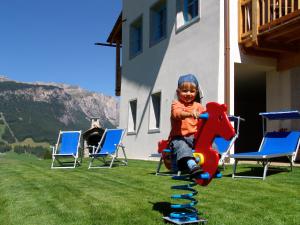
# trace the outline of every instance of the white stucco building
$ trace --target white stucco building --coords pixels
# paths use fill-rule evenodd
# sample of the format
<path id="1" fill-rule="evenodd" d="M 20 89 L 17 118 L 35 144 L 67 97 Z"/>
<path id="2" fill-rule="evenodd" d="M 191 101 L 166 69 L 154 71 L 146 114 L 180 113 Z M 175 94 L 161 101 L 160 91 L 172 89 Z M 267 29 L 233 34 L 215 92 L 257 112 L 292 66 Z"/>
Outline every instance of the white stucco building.
<path id="1" fill-rule="evenodd" d="M 299 1 L 294 1 L 286 6 L 280 1 L 280 8 L 261 0 L 147 0 L 123 0 L 123 9 L 107 41 L 111 45 L 116 46 L 116 95 L 120 95 L 120 120 L 119 127 L 128 129 L 124 140 L 129 158 L 142 159 L 148 159 L 151 154 L 156 152 L 157 143 L 160 139 L 167 138 L 170 130 L 170 110 L 171 102 L 175 97 L 178 77 L 183 74 L 191 73 L 196 75 L 200 84 L 204 96 L 202 104 L 212 101 L 228 104 L 229 114 L 239 115 L 247 120 L 241 125 L 240 136 L 236 144 L 236 151 L 246 151 L 257 149 L 262 136 L 261 120 L 257 113 L 268 111 L 277 111 L 287 109 L 300 110 L 300 44 Z M 300 129 L 300 121 L 284 122 L 270 124 L 267 129 Z"/>

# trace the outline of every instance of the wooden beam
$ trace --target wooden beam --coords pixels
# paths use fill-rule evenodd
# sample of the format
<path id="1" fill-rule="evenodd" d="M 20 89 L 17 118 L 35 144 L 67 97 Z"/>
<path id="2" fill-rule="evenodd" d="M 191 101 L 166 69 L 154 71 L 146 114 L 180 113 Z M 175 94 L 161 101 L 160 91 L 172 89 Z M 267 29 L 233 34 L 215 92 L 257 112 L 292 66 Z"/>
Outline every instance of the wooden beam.
<path id="1" fill-rule="evenodd" d="M 275 43 L 266 42 L 261 40 L 259 40 L 259 46 L 258 44 L 257 48 L 263 51 L 267 51 L 281 53 L 289 53 L 298 52 L 299 49 L 294 46 L 290 45 L 286 45 L 282 43 L 281 44 Z"/>
<path id="2" fill-rule="evenodd" d="M 279 4 L 279 17 L 282 17 L 282 0 L 278 0 Z"/>
<path id="3" fill-rule="evenodd" d="M 247 4 L 253 0 L 242 0 L 240 1 L 242 6 L 246 5 Z M 300 0 L 299 0 L 299 1 L 300 1 Z"/>
<path id="4" fill-rule="evenodd" d="M 261 34 L 260 35 L 260 36 L 264 36 L 265 38 L 263 39 L 269 40 L 273 40 L 279 37 L 281 37 L 288 34 L 293 33 L 295 32 L 296 33 L 295 31 L 300 31 L 300 27 L 299 25 L 297 26 L 294 25 L 287 28 L 280 30 L 272 32 Z"/>
<path id="5" fill-rule="evenodd" d="M 270 0 L 268 0 L 267 9 L 268 9 L 267 12 L 267 16 L 268 14 L 267 19 L 268 24 L 271 20 L 271 7 Z"/>
<path id="6" fill-rule="evenodd" d="M 276 14 L 276 2 L 277 1 L 273 0 L 273 3 L 272 12 L 273 10 L 272 15 L 272 19 L 270 20 L 275 20 L 277 15 Z"/>
<path id="7" fill-rule="evenodd" d="M 262 0 L 262 24 L 265 24 L 265 0 Z"/>
<path id="8" fill-rule="evenodd" d="M 285 54 L 278 58 L 277 70 L 279 71 L 291 69 L 291 68 L 300 66 L 300 53 L 296 53 L 298 54 Z"/>
<path id="9" fill-rule="evenodd" d="M 241 46 L 241 49 L 243 53 L 249 55 L 265 57 L 274 58 L 278 58 L 280 54 L 281 53 L 277 53 L 269 51 L 263 51 L 260 49 L 255 47 L 251 47 L 247 48 L 245 46 Z"/>
<path id="10" fill-rule="evenodd" d="M 298 35 L 300 32 L 297 32 L 293 37 L 289 38 L 289 40 L 284 43 L 288 44 L 298 40 L 300 41 L 300 36 Z M 300 42 L 299 43 L 300 45 Z"/>
<path id="11" fill-rule="evenodd" d="M 241 42 L 242 38 L 241 38 L 243 30 L 242 23 L 243 25 L 242 18 L 242 8 L 241 1 L 238 1 L 238 13 L 239 17 L 238 24 L 238 32 L 239 34 L 238 39 L 239 43 Z"/>

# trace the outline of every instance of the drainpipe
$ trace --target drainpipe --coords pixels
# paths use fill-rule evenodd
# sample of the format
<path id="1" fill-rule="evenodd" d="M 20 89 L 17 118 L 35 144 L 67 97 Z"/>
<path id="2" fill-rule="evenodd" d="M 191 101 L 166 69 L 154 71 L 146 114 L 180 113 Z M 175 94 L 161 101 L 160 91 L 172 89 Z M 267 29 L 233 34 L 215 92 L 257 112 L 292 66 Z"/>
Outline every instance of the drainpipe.
<path id="1" fill-rule="evenodd" d="M 115 83 L 116 81 L 115 86 L 115 94 L 116 96 L 120 96 L 121 94 L 121 73 L 120 56 L 120 43 L 118 40 L 116 43 L 116 76 Z"/>
<path id="2" fill-rule="evenodd" d="M 225 0 L 224 3 L 224 25 L 225 29 L 224 36 L 225 47 L 224 52 L 225 50 L 224 65 L 224 101 L 227 106 L 227 112 L 230 113 L 230 23 L 229 12 L 230 0 Z"/>

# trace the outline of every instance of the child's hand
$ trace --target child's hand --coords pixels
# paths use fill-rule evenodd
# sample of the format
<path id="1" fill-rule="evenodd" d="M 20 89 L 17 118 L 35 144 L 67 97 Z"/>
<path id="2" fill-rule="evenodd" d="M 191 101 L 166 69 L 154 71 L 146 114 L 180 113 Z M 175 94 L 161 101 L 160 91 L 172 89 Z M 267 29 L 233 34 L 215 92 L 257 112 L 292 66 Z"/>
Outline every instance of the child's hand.
<path id="1" fill-rule="evenodd" d="M 200 114 L 197 110 L 193 110 L 191 114 L 192 114 L 192 116 L 196 119 L 198 119 Z"/>

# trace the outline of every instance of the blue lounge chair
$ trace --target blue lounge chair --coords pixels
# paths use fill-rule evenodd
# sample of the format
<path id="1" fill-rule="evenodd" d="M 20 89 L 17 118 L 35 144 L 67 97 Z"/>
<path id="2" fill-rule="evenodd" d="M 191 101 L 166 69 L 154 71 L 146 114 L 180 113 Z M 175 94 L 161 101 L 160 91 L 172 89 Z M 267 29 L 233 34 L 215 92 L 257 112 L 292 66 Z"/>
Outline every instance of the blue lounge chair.
<path id="1" fill-rule="evenodd" d="M 110 168 L 113 166 L 114 162 L 120 162 L 122 166 L 123 165 L 127 165 L 128 163 L 125 151 L 125 148 L 121 142 L 124 135 L 125 131 L 124 129 L 106 129 L 97 147 L 93 147 L 93 151 L 89 154 L 90 158 L 89 169 L 92 168 Z M 118 159 L 118 152 L 120 148 L 122 149 L 123 153 L 125 159 L 123 160 Z M 103 161 L 102 165 L 98 166 L 93 166 L 93 163 L 95 159 Z"/>
<path id="2" fill-rule="evenodd" d="M 266 177 L 268 168 L 270 164 L 274 159 L 278 159 L 280 157 L 287 157 L 290 163 L 291 171 L 293 164 L 293 158 L 296 154 L 299 147 L 300 131 L 285 131 L 281 132 L 279 131 L 277 132 L 264 132 L 264 136 L 258 151 L 254 152 L 239 153 L 230 155 L 230 157 L 235 159 L 232 177 L 235 178 L 261 178 L 264 180 Z M 254 161 L 261 162 L 263 166 L 264 170 L 262 176 L 237 176 L 236 173 L 237 165 L 240 160 Z M 285 119 L 296 119 L 300 118 L 300 113 L 297 111 L 289 111 L 287 112 L 282 112 L 260 113 L 264 120 L 265 119 L 273 120 L 278 119 L 282 120 Z M 264 128 L 264 122 L 263 125 Z"/>
<path id="3" fill-rule="evenodd" d="M 230 150 L 235 142 L 239 135 L 239 131 L 240 121 L 244 121 L 244 119 L 240 117 L 231 115 L 232 116 L 228 116 L 229 120 L 233 122 L 234 122 L 235 126 L 236 135 L 232 138 L 229 140 L 225 140 L 224 138 L 217 136 L 219 137 L 215 137 L 214 142 L 215 146 L 213 146 L 218 152 L 220 155 L 220 160 L 219 162 L 225 170 L 225 159 L 230 157 L 229 156 Z"/>
<path id="4" fill-rule="evenodd" d="M 57 142 L 55 146 L 50 146 L 52 149 L 52 163 L 51 168 L 74 168 L 78 165 L 80 164 L 79 157 L 79 149 L 80 143 L 81 131 L 59 131 L 59 134 Z M 58 165 L 55 164 L 56 160 L 58 163 Z M 71 157 L 71 161 L 64 161 L 66 160 L 70 160 Z"/>

